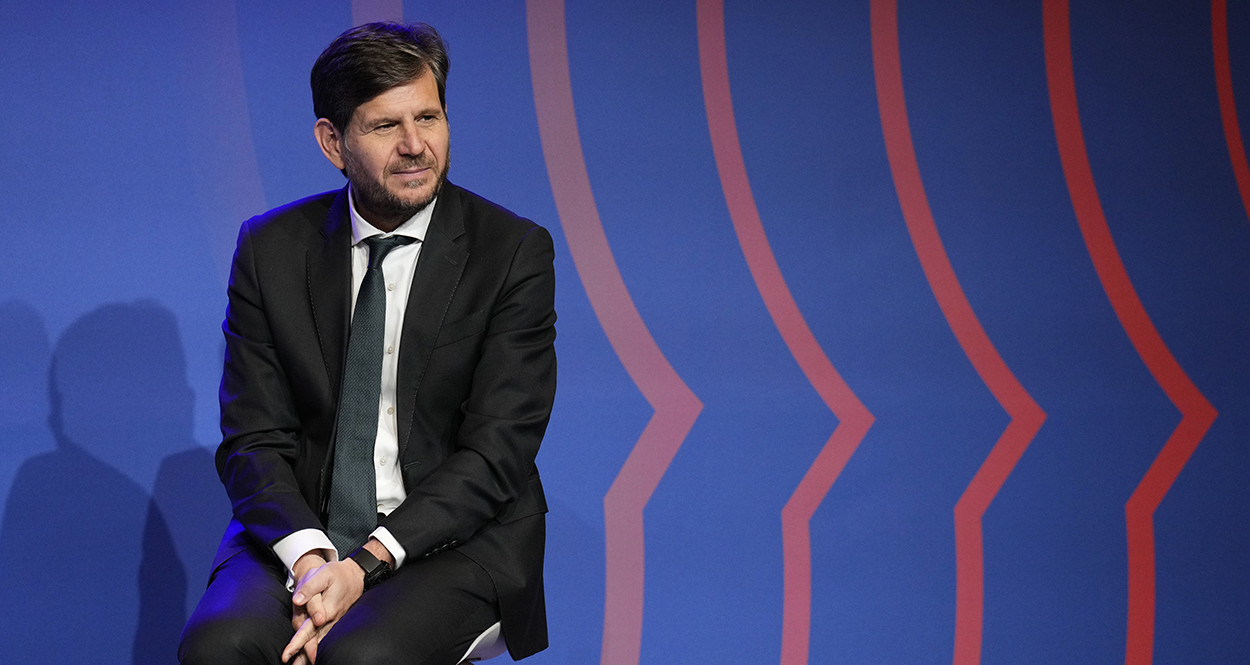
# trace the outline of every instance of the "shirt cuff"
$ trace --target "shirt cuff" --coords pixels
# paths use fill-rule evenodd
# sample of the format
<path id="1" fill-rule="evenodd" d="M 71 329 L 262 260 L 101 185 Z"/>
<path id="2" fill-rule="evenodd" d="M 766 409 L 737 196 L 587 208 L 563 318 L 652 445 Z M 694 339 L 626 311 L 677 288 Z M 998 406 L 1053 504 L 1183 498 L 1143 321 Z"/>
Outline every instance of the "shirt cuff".
<path id="1" fill-rule="evenodd" d="M 391 554 L 395 561 L 394 569 L 398 569 L 403 563 L 406 557 L 406 551 L 386 528 L 379 526 L 370 535 L 381 542 Z"/>
<path id="2" fill-rule="evenodd" d="M 337 561 L 339 556 L 333 545 L 326 534 L 322 531 L 317 529 L 304 529 L 295 532 L 281 539 L 274 544 L 273 549 L 275 553 L 287 569 L 289 578 L 293 576 L 293 567 L 300 557 L 313 550 L 322 550 L 322 554 L 330 561 Z"/>

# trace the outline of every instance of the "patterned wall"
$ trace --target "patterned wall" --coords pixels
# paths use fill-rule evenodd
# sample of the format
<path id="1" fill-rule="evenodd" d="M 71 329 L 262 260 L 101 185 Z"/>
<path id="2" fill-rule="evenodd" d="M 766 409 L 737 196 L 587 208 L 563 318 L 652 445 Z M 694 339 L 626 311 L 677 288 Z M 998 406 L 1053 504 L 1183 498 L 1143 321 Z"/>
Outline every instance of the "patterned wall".
<path id="1" fill-rule="evenodd" d="M 1243 130 L 1250 131 L 1250 3 L 1118 0 L 769 2 L 400 2 L 396 0 L 169 3 L 8 1 L 0 24 L 3 102 L 0 273 L 0 491 L 7 495 L 0 531 L 0 651 L 12 662 L 170 662 L 178 630 L 197 598 L 229 507 L 212 470 L 225 277 L 239 221 L 262 210 L 343 183 L 313 144 L 306 74 L 318 51 L 347 26 L 379 17 L 429 21 L 443 31 L 453 54 L 448 96 L 456 181 L 548 226 L 557 239 L 559 398 L 540 461 L 551 503 L 547 570 L 552 646 L 530 663 L 1244 663 L 1250 660 L 1250 447 L 1250 170 Z"/>

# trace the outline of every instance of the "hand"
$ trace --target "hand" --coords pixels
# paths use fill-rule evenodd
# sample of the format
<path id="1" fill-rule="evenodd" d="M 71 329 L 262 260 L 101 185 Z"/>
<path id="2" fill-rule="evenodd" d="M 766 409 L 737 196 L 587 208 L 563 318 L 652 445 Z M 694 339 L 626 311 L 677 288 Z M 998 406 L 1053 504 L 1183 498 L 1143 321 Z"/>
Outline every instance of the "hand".
<path id="1" fill-rule="evenodd" d="M 293 565 L 291 569 L 291 575 L 297 587 L 301 585 L 321 567 L 326 564 L 332 552 L 320 550 L 311 550 L 300 557 Z M 298 636 L 303 649 L 296 654 L 294 659 L 290 659 L 291 665 L 310 665 L 309 655 L 315 655 L 316 640 L 309 640 L 307 636 Z M 292 629 L 298 632 L 309 617 L 307 605 L 292 605 Z M 282 660 L 288 662 L 288 654 L 284 652 Z M 298 641 L 293 638 L 291 643 Z M 315 602 L 320 602 L 319 596 Z"/>
<path id="2" fill-rule="evenodd" d="M 294 563 L 291 571 L 293 579 L 297 585 L 303 582 L 306 577 L 316 569 L 331 559 L 332 551 L 326 550 L 314 549 L 304 554 Z"/>
<path id="3" fill-rule="evenodd" d="M 323 564 L 304 573 L 299 581 L 292 599 L 293 605 L 293 626 L 297 631 L 282 653 L 283 663 L 298 656 L 294 662 L 300 662 L 303 657 L 309 662 L 315 662 L 316 646 L 319 641 L 359 598 L 363 592 L 364 572 L 354 561 L 346 560 Z"/>
<path id="4" fill-rule="evenodd" d="M 298 631 L 302 628 L 309 617 L 307 605 L 292 605 L 292 628 L 298 633 L 288 645 L 298 642 L 303 646 L 289 662 L 293 665 L 309 665 L 315 657 L 315 652 L 317 640 L 312 640 L 306 635 L 299 635 Z M 302 555 L 293 566 L 291 572 L 297 586 L 301 585 L 323 565 L 328 561 L 328 553 L 320 550 L 313 550 Z M 283 662 L 288 662 L 288 655 L 285 651 L 282 658 Z M 321 602 L 319 596 L 315 602 Z"/>
<path id="5" fill-rule="evenodd" d="M 285 661 L 287 654 L 294 650 L 293 656 L 290 661 L 291 665 L 310 665 L 315 663 L 320 642 L 329 631 L 337 622 L 337 620 L 331 621 L 318 628 L 304 612 L 304 617 L 301 621 L 298 616 L 293 618 L 293 624 L 296 628 L 296 634 L 292 639 L 283 655 Z"/>
<path id="6" fill-rule="evenodd" d="M 297 645 L 294 657 L 290 661 L 290 665 L 309 665 L 315 661 L 317 647 L 321 638 L 333 623 L 332 621 L 321 629 L 317 629 L 311 620 L 308 610 L 308 604 L 303 605 L 293 605 L 292 627 L 296 632 L 288 644 L 288 648 Z M 316 596 L 310 603 L 315 604 L 320 603 L 320 596 Z M 283 653 L 283 662 L 287 660 L 288 649 Z"/>
<path id="7" fill-rule="evenodd" d="M 317 627 L 338 619 L 359 599 L 364 589 L 364 571 L 353 560 L 344 560 L 324 564 L 305 577 L 297 586 L 292 601 L 294 606 L 303 606 Z"/>

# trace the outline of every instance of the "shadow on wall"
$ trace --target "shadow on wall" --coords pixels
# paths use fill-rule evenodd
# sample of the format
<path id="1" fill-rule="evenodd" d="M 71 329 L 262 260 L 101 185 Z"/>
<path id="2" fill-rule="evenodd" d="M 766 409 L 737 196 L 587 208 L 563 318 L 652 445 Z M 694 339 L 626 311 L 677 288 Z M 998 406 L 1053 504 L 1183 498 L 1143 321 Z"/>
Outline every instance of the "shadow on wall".
<path id="1" fill-rule="evenodd" d="M 34 455 L 51 450 L 54 446 L 47 422 L 47 378 L 51 344 L 42 318 L 37 310 L 29 304 L 21 301 L 0 302 L 0 452 L 0 496 L 7 496 L 15 472 L 22 461 Z"/>
<path id="2" fill-rule="evenodd" d="M 185 358 L 175 320 L 170 311 L 152 302 L 104 305 L 73 322 L 54 347 L 48 372 L 48 420 L 56 449 L 27 459 L 13 478 L 0 535 L 0 605 L 9 609 L 10 618 L 0 623 L 0 643 L 9 662 L 173 662 L 178 635 L 187 614 L 188 596 L 197 596 L 228 510 L 216 479 L 210 453 L 191 440 L 193 394 L 187 384 Z M 193 592 L 188 594 L 187 563 L 195 565 Z"/>

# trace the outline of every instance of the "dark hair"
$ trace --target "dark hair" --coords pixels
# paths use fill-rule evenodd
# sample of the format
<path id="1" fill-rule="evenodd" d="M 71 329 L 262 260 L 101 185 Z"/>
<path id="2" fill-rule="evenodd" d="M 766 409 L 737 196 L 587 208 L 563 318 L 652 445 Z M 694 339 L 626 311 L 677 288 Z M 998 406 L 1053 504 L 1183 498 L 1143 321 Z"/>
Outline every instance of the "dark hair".
<path id="1" fill-rule="evenodd" d="M 345 130 L 357 108 L 387 90 L 408 83 L 429 70 L 435 78 L 441 105 L 446 109 L 445 90 L 449 60 L 443 40 L 434 28 L 423 23 L 407 25 L 391 22 L 373 22 L 354 27 L 339 35 L 320 55 L 312 68 L 310 78 L 314 111 L 318 118 L 326 118 L 341 131 Z"/>

